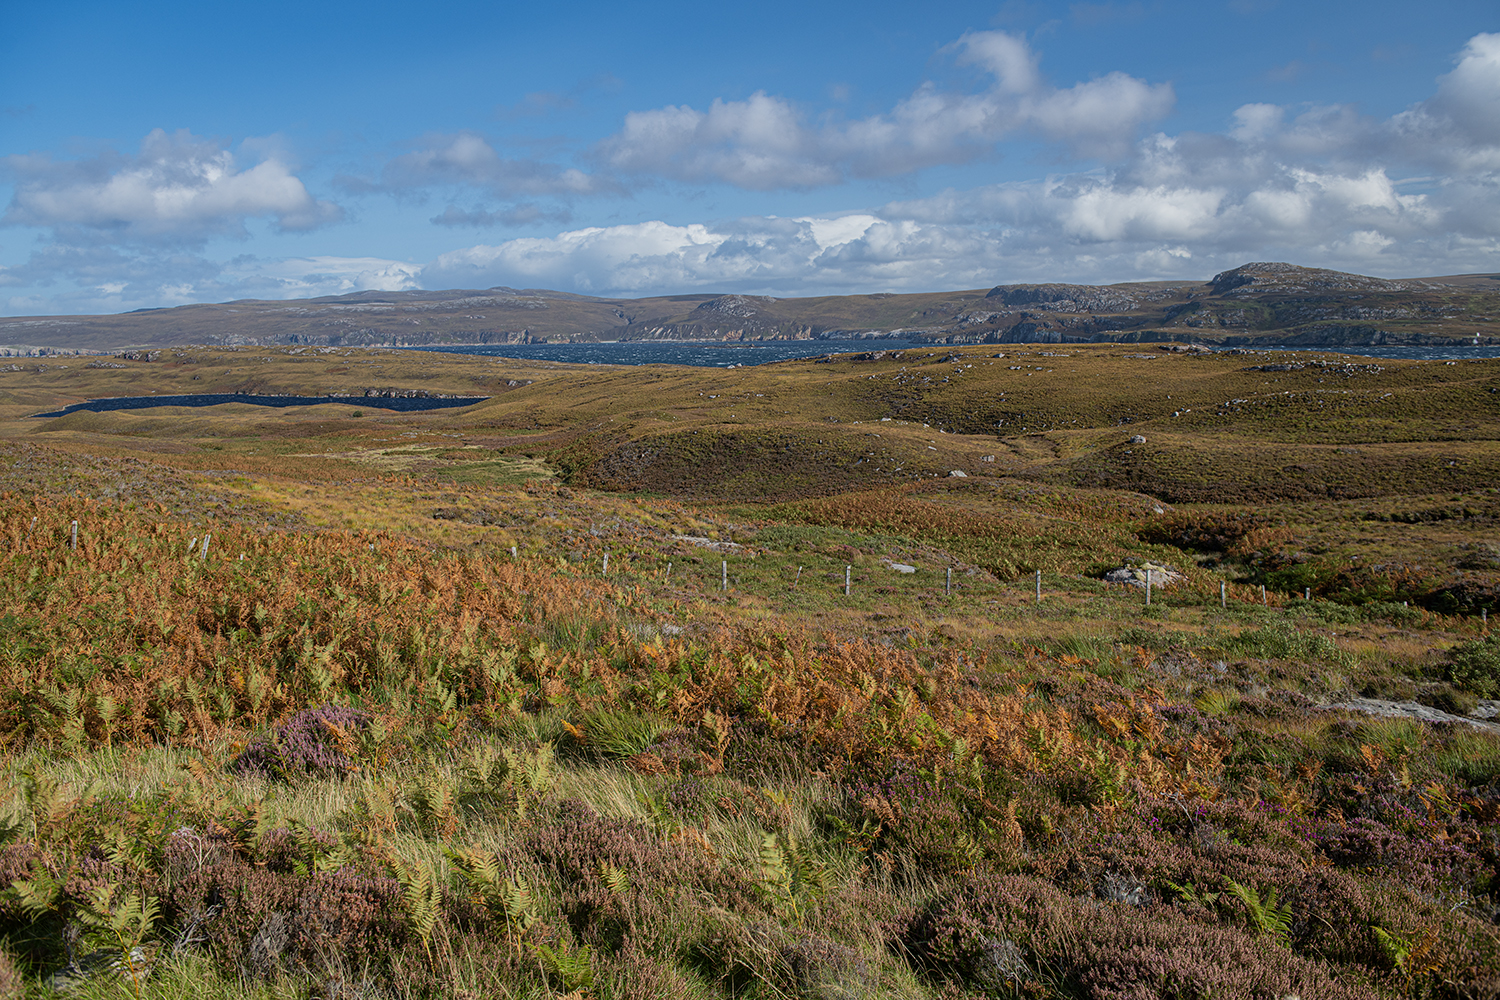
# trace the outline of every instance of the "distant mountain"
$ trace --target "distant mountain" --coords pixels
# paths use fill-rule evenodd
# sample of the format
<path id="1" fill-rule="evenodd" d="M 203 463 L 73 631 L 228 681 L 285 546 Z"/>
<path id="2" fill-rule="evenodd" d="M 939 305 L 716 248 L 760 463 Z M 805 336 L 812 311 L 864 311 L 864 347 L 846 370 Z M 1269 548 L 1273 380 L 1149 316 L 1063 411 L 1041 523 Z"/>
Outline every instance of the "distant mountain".
<path id="1" fill-rule="evenodd" d="M 0 319 L 0 347 L 13 353 L 43 350 L 114 350 L 187 344 L 292 344 L 374 346 L 495 345 L 569 341 L 736 341 L 897 337 L 945 344 L 1194 341 L 1213 344 L 1335 346 L 1463 341 L 1500 342 L 1500 274 L 1390 280 L 1281 263 L 1249 263 L 1202 281 L 1137 282 L 1102 286 L 1052 283 L 1000 285 L 988 290 L 785 298 L 745 295 L 694 294 L 634 299 L 599 298 L 538 289 L 367 292 L 299 300 L 254 300 L 142 310 L 118 315 Z"/>

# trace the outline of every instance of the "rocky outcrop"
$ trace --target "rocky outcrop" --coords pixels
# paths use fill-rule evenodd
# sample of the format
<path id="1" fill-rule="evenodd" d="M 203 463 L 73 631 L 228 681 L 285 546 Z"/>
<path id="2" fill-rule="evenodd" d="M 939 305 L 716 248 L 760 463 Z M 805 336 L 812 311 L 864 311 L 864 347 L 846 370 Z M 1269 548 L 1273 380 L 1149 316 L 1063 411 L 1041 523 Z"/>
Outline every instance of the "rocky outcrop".
<path id="1" fill-rule="evenodd" d="M 1436 286 L 1425 282 L 1388 280 L 1349 273 L 1276 262 L 1257 262 L 1247 264 L 1215 275 L 1209 283 L 1213 294 L 1221 296 L 1233 294 L 1239 296 L 1270 292 L 1300 294 L 1320 294 L 1358 292 L 1404 292 L 1428 290 Z"/>

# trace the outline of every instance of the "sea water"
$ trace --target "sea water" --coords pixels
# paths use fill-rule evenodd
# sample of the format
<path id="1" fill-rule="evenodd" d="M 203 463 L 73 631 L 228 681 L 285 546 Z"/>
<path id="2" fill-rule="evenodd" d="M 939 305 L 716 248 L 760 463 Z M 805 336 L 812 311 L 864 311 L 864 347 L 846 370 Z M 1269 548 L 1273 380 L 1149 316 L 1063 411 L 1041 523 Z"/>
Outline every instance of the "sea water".
<path id="1" fill-rule="evenodd" d="M 1041 347 L 1052 351 L 1096 345 L 1072 344 L 1002 344 L 938 345 L 885 338 L 856 340 L 814 340 L 747 342 L 627 342 L 415 347 L 407 349 L 577 364 L 624 365 L 658 364 L 703 367 L 729 367 L 757 365 L 805 357 L 884 350 L 972 348 L 991 348 L 1002 352 Z M 1420 360 L 1458 360 L 1500 358 L 1500 346 L 1444 345 L 1425 346 L 1257 347 L 1250 350 L 1331 353 L 1391 359 Z M 1138 351 L 1158 347 L 1158 342 L 1119 343 L 1108 346 Z M 1215 350 L 1231 350 L 1236 345 L 1226 345 Z"/>

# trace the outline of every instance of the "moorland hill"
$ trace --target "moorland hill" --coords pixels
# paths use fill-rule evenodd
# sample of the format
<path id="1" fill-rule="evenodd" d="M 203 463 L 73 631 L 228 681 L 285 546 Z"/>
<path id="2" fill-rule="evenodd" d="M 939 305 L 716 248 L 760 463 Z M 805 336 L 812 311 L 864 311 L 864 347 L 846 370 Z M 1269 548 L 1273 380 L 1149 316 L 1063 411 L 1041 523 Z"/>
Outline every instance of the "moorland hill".
<path id="1" fill-rule="evenodd" d="M 987 290 L 781 298 L 767 296 L 702 293 L 634 299 L 593 297 L 536 289 L 371 292 L 298 300 L 246 300 L 93 316 L 20 317 L 0 320 L 0 347 L 99 350 L 191 344 L 357 346 L 475 345 L 613 341 L 744 341 L 803 339 L 896 338 L 938 344 L 1198 341 L 1218 345 L 1338 346 L 1493 341 L 1500 336 L 1500 274 L 1390 280 L 1281 263 L 1249 263 L 1202 281 L 1137 282 L 1100 286 L 1065 284 L 1002 284 Z"/>

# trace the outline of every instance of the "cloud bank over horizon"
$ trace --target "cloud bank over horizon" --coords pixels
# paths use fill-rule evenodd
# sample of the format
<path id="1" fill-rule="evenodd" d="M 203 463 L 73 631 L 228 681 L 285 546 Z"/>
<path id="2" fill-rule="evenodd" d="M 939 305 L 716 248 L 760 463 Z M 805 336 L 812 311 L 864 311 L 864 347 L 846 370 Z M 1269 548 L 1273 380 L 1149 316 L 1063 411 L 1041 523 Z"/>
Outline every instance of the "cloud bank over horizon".
<path id="1" fill-rule="evenodd" d="M 969 31 L 937 51 L 938 79 L 922 80 L 883 110 L 852 116 L 755 89 L 749 96 L 625 111 L 614 130 L 593 141 L 515 140 L 477 128 L 428 132 L 348 169 L 303 167 L 278 137 L 230 142 L 153 128 L 132 155 L 106 147 L 71 157 L 48 152 L 0 156 L 0 177 L 11 186 L 0 235 L 30 233 L 36 242 L 23 258 L 0 264 L 0 303 L 7 314 L 105 311 L 236 298 L 288 298 L 373 289 L 526 286 L 601 295 L 643 295 L 710 289 L 784 295 L 985 287 L 1014 280 L 1110 281 L 1200 277 L 1252 260 L 1281 260 L 1389 276 L 1500 270 L 1500 33 L 1472 34 L 1426 93 L 1392 115 L 1368 115 L 1356 104 L 1245 103 L 1231 109 L 1216 131 L 1162 128 L 1181 100 L 1181 87 L 1112 70 L 1064 85 L 1049 81 L 1038 49 L 1018 32 Z M 439 250 L 421 261 L 362 253 L 264 253 L 279 239 L 357 247 L 359 223 L 409 205 L 435 235 L 473 229 L 555 229 Z M 1043 176 L 946 186 L 933 180 L 1000 161 L 1018 151 L 1049 164 Z M 843 210 L 805 210 L 819 191 L 887 195 Z M 737 191 L 762 211 L 723 211 Z M 801 211 L 766 212 L 779 198 L 792 198 Z M 621 222 L 645 203 L 670 210 Z M 231 252 L 254 240 L 257 252 Z"/>

